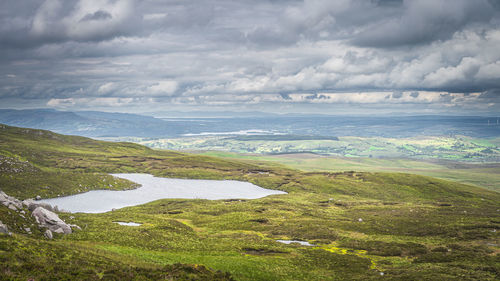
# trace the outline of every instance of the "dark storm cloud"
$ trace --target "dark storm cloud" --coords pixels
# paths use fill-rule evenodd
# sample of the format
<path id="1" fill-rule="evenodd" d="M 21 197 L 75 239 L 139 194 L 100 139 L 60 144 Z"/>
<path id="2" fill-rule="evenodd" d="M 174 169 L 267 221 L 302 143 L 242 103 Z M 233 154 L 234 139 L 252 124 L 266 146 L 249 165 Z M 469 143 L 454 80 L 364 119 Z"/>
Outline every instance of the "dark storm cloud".
<path id="1" fill-rule="evenodd" d="M 498 16 L 498 12 L 492 7 L 492 2 L 487 0 L 454 0 L 436 1 L 428 0 L 426 1 L 404 1 L 399 12 L 391 17 L 381 19 L 369 25 L 360 33 L 351 40 L 354 44 L 362 46 L 385 47 L 404 45 L 409 45 L 422 44 L 438 40 L 447 40 L 456 32 L 462 29 L 466 26 L 478 23 L 488 23 L 494 16 Z"/>
<path id="2" fill-rule="evenodd" d="M 500 88 L 498 89 L 491 89 L 484 92 L 478 97 L 478 99 L 480 102 L 484 102 L 491 103 L 500 104 Z"/>
<path id="3" fill-rule="evenodd" d="M 66 1 L 54 0 L 38 1 L 29 0 L 25 1 L 17 1 L 23 5 L 17 4 L 13 1 L 3 1 L 0 5 L 1 12 L 0 47 L 5 48 L 36 48 L 48 44 L 62 43 L 70 41 L 96 41 L 109 40 L 118 36 L 135 34 L 141 29 L 140 15 L 134 14 L 134 2 L 130 0 L 110 2 L 106 1 L 86 1 L 70 0 Z"/>
<path id="4" fill-rule="evenodd" d="M 403 95 L 403 93 L 401 92 L 396 92 L 392 93 L 392 98 L 397 99 L 401 98 Z"/>
<path id="5" fill-rule="evenodd" d="M 86 14 L 80 21 L 84 21 L 101 20 L 107 20 L 112 18 L 112 15 L 109 13 L 108 12 L 99 10 L 93 13 Z"/>
<path id="6" fill-rule="evenodd" d="M 107 0 L 24 0 L 26 1 L 0 1 L 0 98 L 40 99 L 49 100 L 49 106 L 77 106 L 82 103 L 116 106 L 137 101 L 183 104 L 334 103 L 348 103 L 413 104 L 470 105 L 476 102 L 495 106 L 498 102 L 496 91 L 500 86 L 500 3 L 492 0 L 350 0 L 329 1 L 325 0 L 285 1 L 260 0 L 244 1 L 216 0 L 201 1 Z"/>

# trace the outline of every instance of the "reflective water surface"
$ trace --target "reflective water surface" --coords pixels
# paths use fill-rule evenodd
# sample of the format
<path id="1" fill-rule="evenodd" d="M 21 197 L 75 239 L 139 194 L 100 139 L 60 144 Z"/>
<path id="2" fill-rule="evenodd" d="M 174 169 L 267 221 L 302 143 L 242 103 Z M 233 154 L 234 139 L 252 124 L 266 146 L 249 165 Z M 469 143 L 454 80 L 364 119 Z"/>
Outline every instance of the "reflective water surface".
<path id="1" fill-rule="evenodd" d="M 113 174 L 113 176 L 130 180 L 143 185 L 137 189 L 122 191 L 96 190 L 71 196 L 40 200 L 40 202 L 44 202 L 56 206 L 60 209 L 72 212 L 101 213 L 128 206 L 133 206 L 142 204 L 160 199 L 170 198 L 189 199 L 207 199 L 211 200 L 224 199 L 255 199 L 275 194 L 286 194 L 286 192 L 266 189 L 247 182 L 228 180 L 202 180 L 178 179 L 155 177 L 148 174 Z"/>

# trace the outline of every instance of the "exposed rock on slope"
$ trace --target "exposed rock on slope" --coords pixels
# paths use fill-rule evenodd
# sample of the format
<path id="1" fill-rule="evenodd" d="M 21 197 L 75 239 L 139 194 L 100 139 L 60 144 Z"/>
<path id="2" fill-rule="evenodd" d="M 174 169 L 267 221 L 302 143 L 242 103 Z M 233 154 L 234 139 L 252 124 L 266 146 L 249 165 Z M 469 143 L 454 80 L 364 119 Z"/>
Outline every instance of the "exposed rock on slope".
<path id="1" fill-rule="evenodd" d="M 13 197 L 9 196 L 2 191 L 0 191 L 0 203 L 5 206 L 12 210 L 17 211 L 18 209 L 22 209 L 22 202 L 19 200 Z"/>
<path id="2" fill-rule="evenodd" d="M 39 226 L 47 228 L 51 231 L 57 233 L 61 233 L 68 234 L 72 233 L 71 227 L 59 218 L 58 215 L 42 207 L 37 207 L 32 213 L 32 215 L 36 220 Z"/>
<path id="3" fill-rule="evenodd" d="M 7 226 L 0 221 L 0 234 L 10 234 L 8 230 Z"/>
<path id="4" fill-rule="evenodd" d="M 57 211 L 57 208 L 53 208 L 48 204 L 42 203 L 38 203 L 31 199 L 21 201 L 0 191 L 0 204 L 18 213 L 20 217 L 25 218 L 26 210 L 25 212 L 26 207 L 31 213 L 39 227 L 47 228 L 44 234 L 47 239 L 52 239 L 53 235 L 53 232 L 63 234 L 68 234 L 72 233 L 72 228 L 82 229 L 76 225 L 67 224 L 55 213 L 52 211 Z M 0 221 L 0 233 L 9 233 L 7 226 Z M 31 229 L 27 228 L 26 232 L 31 234 Z"/>

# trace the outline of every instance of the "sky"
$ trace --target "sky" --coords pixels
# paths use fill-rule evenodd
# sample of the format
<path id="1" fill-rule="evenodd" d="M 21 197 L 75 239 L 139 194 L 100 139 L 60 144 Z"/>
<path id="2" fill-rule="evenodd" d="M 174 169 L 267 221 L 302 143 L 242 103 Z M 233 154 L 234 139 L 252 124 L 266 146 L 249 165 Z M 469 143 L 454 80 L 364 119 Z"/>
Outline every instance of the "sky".
<path id="1" fill-rule="evenodd" d="M 500 115 L 500 1 L 496 0 L 303 0 L 209 0 L 203 1 L 181 0 L 2 0 L 0 4 L 0 108 L 51 108 L 61 110 L 94 110 L 143 113 L 178 111 L 260 111 L 280 113 L 365 114 L 421 114 Z"/>

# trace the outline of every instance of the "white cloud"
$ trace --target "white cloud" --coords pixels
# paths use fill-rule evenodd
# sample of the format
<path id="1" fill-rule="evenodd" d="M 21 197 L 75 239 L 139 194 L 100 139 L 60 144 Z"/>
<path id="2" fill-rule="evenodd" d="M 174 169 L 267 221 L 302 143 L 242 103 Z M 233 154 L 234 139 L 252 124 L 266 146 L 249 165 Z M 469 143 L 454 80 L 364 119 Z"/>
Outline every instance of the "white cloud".
<path id="1" fill-rule="evenodd" d="M 178 83 L 175 81 L 160 81 L 153 85 L 149 86 L 145 94 L 148 95 L 148 94 L 156 96 L 160 95 L 164 95 L 169 96 L 174 94 L 178 88 Z"/>
<path id="2" fill-rule="evenodd" d="M 78 107 L 82 108 L 101 107 L 120 107 L 129 105 L 138 100 L 131 98 L 114 98 L 109 97 L 105 98 L 77 98 L 55 99 L 51 99 L 47 102 L 47 106 L 57 108 L 71 108 Z"/>
<path id="3" fill-rule="evenodd" d="M 113 82 L 109 82 L 104 84 L 98 87 L 98 93 L 103 94 L 109 93 L 116 88 L 116 86 Z"/>

